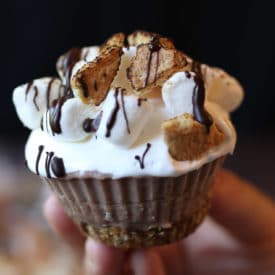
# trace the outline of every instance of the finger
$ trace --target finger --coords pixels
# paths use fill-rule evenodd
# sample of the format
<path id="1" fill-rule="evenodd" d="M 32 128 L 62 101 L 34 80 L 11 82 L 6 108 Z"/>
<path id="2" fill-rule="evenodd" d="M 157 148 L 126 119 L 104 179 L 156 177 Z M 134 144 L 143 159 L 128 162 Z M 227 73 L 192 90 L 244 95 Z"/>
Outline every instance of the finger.
<path id="1" fill-rule="evenodd" d="M 165 271 L 163 263 L 162 263 L 160 255 L 153 250 L 141 250 L 133 252 L 130 256 L 130 262 L 133 272 L 133 274 L 138 275 L 164 275 L 169 274 L 165 272 Z"/>
<path id="2" fill-rule="evenodd" d="M 52 194 L 44 204 L 44 214 L 49 224 L 58 236 L 59 236 L 72 246 L 78 253 L 82 253 L 85 239 L 83 235 L 82 235 L 77 227 L 72 221 L 66 214 L 56 198 Z"/>
<path id="3" fill-rule="evenodd" d="M 185 267 L 185 257 L 184 250 L 183 252 L 184 247 L 181 242 L 177 242 L 172 244 L 160 246 L 152 249 L 155 252 L 160 256 L 163 265 L 167 274 L 180 275 L 182 275 Z"/>
<path id="4" fill-rule="evenodd" d="M 259 243 L 267 243 L 275 240 L 275 209 L 274 202 L 265 196 L 249 183 L 230 172 L 225 170 L 218 172 L 218 173 L 214 183 L 214 190 L 211 210 L 211 214 L 214 219 L 229 230 L 235 236 L 244 242 L 254 244 Z"/>
<path id="5" fill-rule="evenodd" d="M 85 247 L 85 253 L 86 251 L 85 260 L 86 275 L 120 275 L 122 267 L 124 256 L 124 250 L 119 249 L 107 246 L 101 243 L 95 241 L 91 239 L 87 239 Z"/>

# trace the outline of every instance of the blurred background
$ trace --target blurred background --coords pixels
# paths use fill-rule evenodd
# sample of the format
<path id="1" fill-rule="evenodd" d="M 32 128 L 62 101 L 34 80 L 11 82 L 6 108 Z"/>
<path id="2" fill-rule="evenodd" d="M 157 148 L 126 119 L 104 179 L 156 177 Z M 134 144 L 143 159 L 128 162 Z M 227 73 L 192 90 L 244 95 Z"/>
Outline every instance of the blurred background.
<path id="1" fill-rule="evenodd" d="M 11 219 L 17 222 L 28 223 L 30 230 L 22 233 L 33 240 L 34 244 L 42 238 L 48 238 L 48 229 L 41 216 L 41 201 L 46 195 L 37 182 L 37 178 L 28 173 L 24 166 L 24 144 L 29 133 L 18 120 L 11 100 L 12 90 L 17 86 L 39 77 L 56 75 L 55 62 L 57 57 L 72 47 L 100 44 L 111 34 L 121 31 L 127 33 L 140 29 L 157 32 L 170 37 L 175 41 L 177 47 L 196 59 L 212 65 L 221 67 L 239 79 L 245 90 L 245 100 L 240 109 L 231 116 L 239 136 L 237 147 L 234 156 L 228 159 L 225 165 L 253 182 L 268 195 L 275 198 L 275 164 L 275 90 L 274 86 L 275 66 L 275 37 L 274 33 L 275 19 L 275 2 L 271 0 L 229 1 L 212 0 L 188 1 L 141 0 L 137 1 L 93 1 L 49 0 L 45 1 L 31 0 L 5 1 L 0 19 L 2 29 L 1 40 L 1 77 L 2 91 L 0 95 L 1 108 L 0 125 L 0 172 L 1 176 L 0 189 L 0 220 Z M 7 256 L 19 259 L 22 255 L 5 241 L 6 237 L 0 237 L 0 255 L 5 255 L 5 264 Z M 1 204 L 12 205 L 8 210 L 14 214 L 1 213 Z M 0 225 L 0 232 L 10 232 L 3 221 Z M 29 271 L 25 273 L 2 273 L 5 274 L 33 274 Z M 51 259 L 52 255 L 48 254 L 49 263 L 55 266 Z M 21 219 L 25 216 L 26 209 L 29 219 Z M 35 209 L 30 213 L 29 208 Z M 41 257 L 45 257 L 47 250 Z M 64 274 L 56 270 L 57 274 Z M 37 233 L 28 234 L 33 231 Z"/>

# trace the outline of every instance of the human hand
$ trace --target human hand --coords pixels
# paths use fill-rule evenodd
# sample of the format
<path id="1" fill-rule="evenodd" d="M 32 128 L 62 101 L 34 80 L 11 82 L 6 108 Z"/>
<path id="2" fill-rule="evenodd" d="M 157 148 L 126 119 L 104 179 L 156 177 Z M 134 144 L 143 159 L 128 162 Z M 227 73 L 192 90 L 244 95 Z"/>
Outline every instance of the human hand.
<path id="1" fill-rule="evenodd" d="M 275 204 L 246 181 L 227 171 L 222 170 L 217 173 L 214 184 L 214 190 L 210 215 L 203 223 L 194 234 L 181 241 L 168 245 L 146 249 L 130 250 L 125 250 L 109 247 L 90 239 L 85 240 L 71 220 L 66 216 L 58 202 L 53 196 L 49 198 L 44 207 L 46 217 L 56 233 L 66 240 L 81 257 L 84 251 L 84 255 L 87 275 L 121 275 L 125 274 L 144 275 L 179 275 L 183 274 L 190 275 L 236 275 L 240 274 L 259 275 L 270 275 L 275 274 Z"/>

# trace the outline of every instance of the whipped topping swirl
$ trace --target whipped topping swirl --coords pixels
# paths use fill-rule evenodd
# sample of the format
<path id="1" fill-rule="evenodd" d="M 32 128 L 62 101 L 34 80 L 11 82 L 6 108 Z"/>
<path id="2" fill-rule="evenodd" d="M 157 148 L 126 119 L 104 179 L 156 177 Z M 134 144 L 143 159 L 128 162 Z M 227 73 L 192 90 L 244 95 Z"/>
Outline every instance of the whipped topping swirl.
<path id="1" fill-rule="evenodd" d="M 236 109 L 243 99 L 243 91 L 238 81 L 220 69 L 210 67 L 204 64 L 200 65 L 201 76 L 196 69 L 175 72 L 165 80 L 161 86 L 157 86 L 149 92 L 141 94 L 137 92 L 127 76 L 127 71 L 137 52 L 138 46 L 123 47 L 119 68 L 103 101 L 97 105 L 82 101 L 71 82 L 83 67 L 92 62 L 97 62 L 101 53 L 100 47 L 95 46 L 79 49 L 73 49 L 58 59 L 57 68 L 60 78 L 41 78 L 16 88 L 13 93 L 13 100 L 18 116 L 22 123 L 32 131 L 25 149 L 25 153 L 28 166 L 35 173 L 46 177 L 105 176 L 115 178 L 131 176 L 177 176 L 197 168 L 214 159 L 233 152 L 236 140 L 236 135 L 229 118 L 229 113 Z M 197 107 L 197 100 L 201 100 L 201 109 L 196 112 L 207 112 L 199 115 L 209 117 L 210 125 L 213 119 L 225 136 L 224 141 L 219 145 L 209 150 L 198 159 L 192 160 L 176 161 L 169 154 L 167 145 L 164 140 L 161 128 L 163 122 L 186 113 L 195 116 L 195 111 Z M 198 88 L 198 76 L 205 91 L 205 98 L 199 99 L 194 99 L 194 93 Z"/>

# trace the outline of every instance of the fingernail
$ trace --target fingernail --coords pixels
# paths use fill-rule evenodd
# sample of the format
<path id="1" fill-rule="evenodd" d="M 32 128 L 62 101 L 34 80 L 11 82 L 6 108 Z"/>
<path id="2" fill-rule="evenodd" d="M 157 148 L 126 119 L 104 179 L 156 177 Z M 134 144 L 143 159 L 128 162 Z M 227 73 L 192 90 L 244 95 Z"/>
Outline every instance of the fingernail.
<path id="1" fill-rule="evenodd" d="M 130 258 L 130 263 L 133 270 L 138 274 L 142 274 L 144 267 L 146 264 L 146 260 L 143 252 L 139 251 L 137 251 L 133 253 Z"/>

